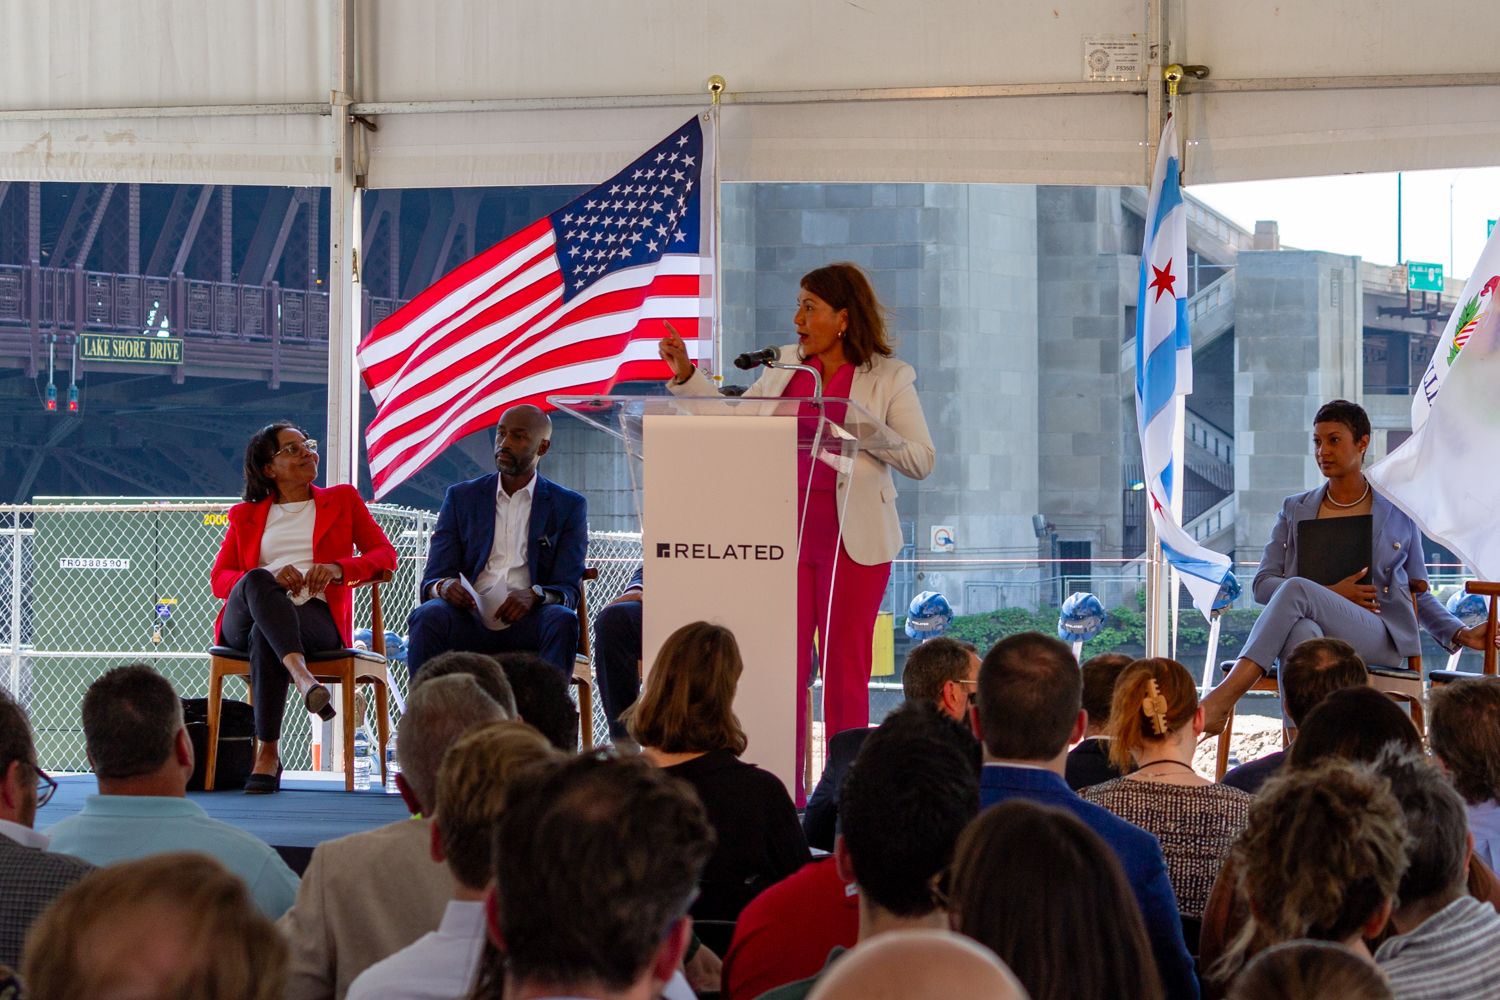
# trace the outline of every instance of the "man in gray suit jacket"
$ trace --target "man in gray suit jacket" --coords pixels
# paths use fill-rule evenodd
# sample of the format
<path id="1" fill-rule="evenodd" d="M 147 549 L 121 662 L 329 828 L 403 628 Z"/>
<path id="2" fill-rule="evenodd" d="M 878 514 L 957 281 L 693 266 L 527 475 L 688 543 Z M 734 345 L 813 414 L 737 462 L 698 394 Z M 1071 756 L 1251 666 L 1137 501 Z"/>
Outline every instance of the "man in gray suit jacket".
<path id="1" fill-rule="evenodd" d="M 56 897 L 95 867 L 79 858 L 47 852 L 49 837 L 32 829 L 39 802 L 38 789 L 42 777 L 26 712 L 4 691 L 0 689 L 0 965 L 18 968 L 25 936 L 32 923 Z"/>

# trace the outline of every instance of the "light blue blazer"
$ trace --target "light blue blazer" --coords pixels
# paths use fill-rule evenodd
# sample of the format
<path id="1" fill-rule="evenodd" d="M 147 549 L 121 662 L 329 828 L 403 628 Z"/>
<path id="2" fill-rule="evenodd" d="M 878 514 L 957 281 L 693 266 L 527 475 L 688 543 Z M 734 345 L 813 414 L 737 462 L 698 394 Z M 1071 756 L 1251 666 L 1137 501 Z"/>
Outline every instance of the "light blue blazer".
<path id="1" fill-rule="evenodd" d="M 1396 649 L 1405 657 L 1420 654 L 1418 615 L 1414 613 L 1409 591 L 1409 580 L 1427 581 L 1420 530 L 1407 515 L 1376 491 L 1372 501 L 1372 573 L 1379 615 Z M 1302 520 L 1316 518 L 1328 487 L 1326 483 L 1314 490 L 1287 497 L 1254 579 L 1253 590 L 1256 601 L 1265 605 L 1286 580 L 1296 575 L 1297 559 L 1295 525 Z M 1453 652 L 1455 635 L 1463 626 L 1433 594 L 1418 594 L 1419 621 L 1442 647 Z"/>

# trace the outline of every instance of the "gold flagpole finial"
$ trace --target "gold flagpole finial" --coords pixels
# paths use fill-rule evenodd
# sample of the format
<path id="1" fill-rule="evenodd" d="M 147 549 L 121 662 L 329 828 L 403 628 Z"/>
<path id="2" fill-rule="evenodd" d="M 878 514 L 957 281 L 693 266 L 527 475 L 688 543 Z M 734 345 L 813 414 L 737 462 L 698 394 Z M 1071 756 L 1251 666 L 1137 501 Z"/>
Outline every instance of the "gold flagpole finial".
<path id="1" fill-rule="evenodd" d="M 1168 87 L 1168 95 L 1175 98 L 1178 94 L 1178 87 L 1185 75 L 1184 68 L 1181 64 L 1173 64 L 1164 68 L 1163 75 Z"/>
<path id="2" fill-rule="evenodd" d="M 709 77 L 706 83 L 707 89 L 712 96 L 712 104 L 719 105 L 721 100 L 721 96 L 727 85 L 725 79 L 721 76 L 716 74 Z"/>

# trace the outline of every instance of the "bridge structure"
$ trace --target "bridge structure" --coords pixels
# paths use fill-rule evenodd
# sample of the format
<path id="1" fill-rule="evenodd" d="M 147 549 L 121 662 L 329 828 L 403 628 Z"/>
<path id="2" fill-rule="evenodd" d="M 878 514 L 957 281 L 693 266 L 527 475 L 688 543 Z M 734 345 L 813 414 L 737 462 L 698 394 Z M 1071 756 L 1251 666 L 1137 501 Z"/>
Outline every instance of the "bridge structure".
<path id="1" fill-rule="evenodd" d="M 215 185 L 77 184 L 0 182 L 0 432 L 0 500 L 18 502 L 36 494 L 232 495 L 239 492 L 245 439 L 270 419 L 287 418 L 325 436 L 328 359 L 328 206 L 324 189 Z M 434 189 L 367 192 L 360 252 L 362 334 L 452 268 L 572 197 L 580 188 L 543 187 L 523 189 Z M 89 333 L 181 340 L 180 364 L 86 360 L 77 353 Z M 405 486 L 393 501 L 431 508 L 449 483 L 489 468 L 459 446 Z M 46 382 L 56 385 L 57 410 L 46 410 Z M 79 408 L 70 411 L 68 388 L 77 379 Z M 366 420 L 374 412 L 365 396 Z"/>

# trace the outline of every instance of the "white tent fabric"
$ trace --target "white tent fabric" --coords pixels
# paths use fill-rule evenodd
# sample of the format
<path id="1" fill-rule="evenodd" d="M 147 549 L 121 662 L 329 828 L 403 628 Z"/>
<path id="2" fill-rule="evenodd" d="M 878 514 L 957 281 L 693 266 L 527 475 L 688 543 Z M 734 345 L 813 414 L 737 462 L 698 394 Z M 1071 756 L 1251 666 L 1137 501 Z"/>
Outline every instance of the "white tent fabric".
<path id="1" fill-rule="evenodd" d="M 381 129 L 369 136 L 369 187 L 587 183 L 618 169 L 646 143 L 705 103 L 704 80 L 715 72 L 728 79 L 720 173 L 725 180 L 1144 183 L 1148 160 L 1148 83 L 1088 83 L 1083 60 L 1085 36 L 1145 34 L 1153 0 L 1092 0 L 1055 7 L 1018 0 L 631 0 L 428 0 L 348 0 L 354 39 L 354 109 Z M 8 0 L 0 10 L 0 179 L 325 184 L 333 173 L 331 101 L 340 0 L 243 0 L 235 4 L 172 0 Z M 1164 0 L 1168 60 L 1209 65 L 1209 80 L 1185 84 L 1179 108 L 1188 182 L 1500 163 L 1500 79 L 1493 56 L 1500 5 L 1451 0 L 1424 3 L 1289 4 L 1281 0 Z"/>

